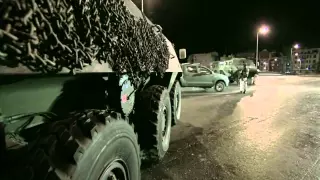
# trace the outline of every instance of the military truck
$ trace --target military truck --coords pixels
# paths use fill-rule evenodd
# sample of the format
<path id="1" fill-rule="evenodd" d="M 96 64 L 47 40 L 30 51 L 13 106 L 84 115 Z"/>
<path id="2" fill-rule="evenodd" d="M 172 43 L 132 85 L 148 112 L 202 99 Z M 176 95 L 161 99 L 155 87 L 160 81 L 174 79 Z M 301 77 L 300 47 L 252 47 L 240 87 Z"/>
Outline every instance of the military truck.
<path id="1" fill-rule="evenodd" d="M 229 73 L 229 77 L 230 83 L 238 82 L 239 80 L 238 78 L 239 74 L 243 67 L 243 63 L 245 63 L 249 69 L 249 75 L 248 80 L 249 84 L 254 84 L 256 78 L 258 73 L 258 70 L 252 60 L 244 58 L 231 58 L 227 60 L 215 63 L 215 65 L 212 64 L 211 67 L 214 71 L 218 71 L 221 72 L 221 70 Z M 224 74 L 226 73 L 221 73 Z"/>
<path id="2" fill-rule="evenodd" d="M 181 103 L 181 93 L 179 81 L 182 72 L 177 55 L 171 43 L 161 32 L 161 27 L 150 22 L 140 10 L 129 0 L 82 1 L 30 0 L 0 0 L 0 73 L 0 161 L 4 168 L 1 168 L 0 179 L 5 180 L 18 179 L 69 179 L 84 180 L 107 179 L 121 179 L 140 180 L 141 159 L 152 162 L 161 160 L 169 149 L 171 127 L 180 119 Z M 186 53 L 183 48 L 179 53 L 181 59 L 186 58 Z"/>
<path id="3" fill-rule="evenodd" d="M 252 60 L 243 58 L 239 58 L 235 61 L 233 61 L 233 65 L 231 79 L 235 82 L 239 83 L 239 74 L 240 72 L 243 68 L 243 63 L 245 63 L 247 68 L 249 69 L 248 84 L 251 85 L 255 85 L 255 82 L 257 77 L 259 73 L 258 69 L 257 68 L 253 62 Z"/>
<path id="4" fill-rule="evenodd" d="M 186 63 L 181 64 L 183 72 L 183 76 L 181 76 L 179 81 L 182 87 L 198 87 L 208 89 L 215 87 L 214 88 L 217 92 L 221 92 L 229 85 L 229 81 L 227 76 L 221 74 L 215 73 L 208 68 L 204 66 L 200 65 L 200 63 L 192 63 L 194 64 Z"/>

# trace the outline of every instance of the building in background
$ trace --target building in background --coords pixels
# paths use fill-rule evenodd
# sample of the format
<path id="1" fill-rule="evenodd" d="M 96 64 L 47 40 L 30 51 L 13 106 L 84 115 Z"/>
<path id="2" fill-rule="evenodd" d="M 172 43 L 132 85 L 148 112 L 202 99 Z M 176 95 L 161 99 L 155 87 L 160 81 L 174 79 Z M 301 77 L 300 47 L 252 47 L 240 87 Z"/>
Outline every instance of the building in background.
<path id="1" fill-rule="evenodd" d="M 279 71 L 283 73 L 290 72 L 292 71 L 292 63 L 290 59 L 290 57 L 286 56 L 281 56 L 280 59 L 279 63 L 280 61 L 281 71 Z"/>
<path id="2" fill-rule="evenodd" d="M 275 51 L 269 51 L 266 49 L 265 49 L 259 52 L 259 69 L 263 71 L 279 71 L 279 62 L 281 55 Z"/>
<path id="3" fill-rule="evenodd" d="M 320 48 L 303 48 L 301 49 L 294 49 L 292 53 L 292 57 L 293 71 L 302 71 L 319 72 L 320 70 Z"/>
<path id="4" fill-rule="evenodd" d="M 240 58 L 244 58 L 254 60 L 255 58 L 255 52 L 242 52 L 235 54 L 235 57 Z"/>
<path id="5" fill-rule="evenodd" d="M 277 60 L 281 60 L 281 55 L 275 51 L 269 51 L 266 49 L 263 50 L 259 52 L 258 63 L 258 69 L 260 69 L 262 71 L 278 71 L 281 69 L 280 65 L 280 61 Z M 252 60 L 255 62 L 256 59 L 255 54 L 254 52 L 241 52 L 243 53 L 238 53 L 237 52 L 236 57 L 240 58 L 244 58 Z"/>

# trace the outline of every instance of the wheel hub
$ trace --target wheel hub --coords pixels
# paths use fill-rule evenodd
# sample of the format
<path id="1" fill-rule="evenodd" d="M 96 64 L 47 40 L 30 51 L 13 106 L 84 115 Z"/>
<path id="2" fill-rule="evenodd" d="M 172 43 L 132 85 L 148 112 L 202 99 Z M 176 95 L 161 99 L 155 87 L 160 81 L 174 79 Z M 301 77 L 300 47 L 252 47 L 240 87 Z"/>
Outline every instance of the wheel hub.
<path id="1" fill-rule="evenodd" d="M 121 86 L 121 91 L 120 95 L 121 107 L 122 111 L 125 115 L 129 115 L 132 111 L 134 106 L 135 96 L 135 89 L 131 82 L 130 81 L 127 75 L 125 75 L 121 77 L 119 82 L 119 86 Z"/>
<path id="2" fill-rule="evenodd" d="M 168 125 L 168 121 L 167 116 L 168 116 L 166 107 L 164 107 L 162 111 L 163 115 L 162 124 L 161 131 L 162 129 L 162 146 L 164 151 L 167 151 L 169 148 L 169 144 L 170 130 Z"/>
<path id="3" fill-rule="evenodd" d="M 115 160 L 106 168 L 105 168 L 100 177 L 99 180 L 128 180 L 127 173 L 125 166 L 122 165 L 123 161 L 119 160 Z"/>
<path id="4" fill-rule="evenodd" d="M 219 91 L 223 89 L 221 88 L 223 88 L 221 83 L 220 82 L 217 86 L 217 88 Z"/>

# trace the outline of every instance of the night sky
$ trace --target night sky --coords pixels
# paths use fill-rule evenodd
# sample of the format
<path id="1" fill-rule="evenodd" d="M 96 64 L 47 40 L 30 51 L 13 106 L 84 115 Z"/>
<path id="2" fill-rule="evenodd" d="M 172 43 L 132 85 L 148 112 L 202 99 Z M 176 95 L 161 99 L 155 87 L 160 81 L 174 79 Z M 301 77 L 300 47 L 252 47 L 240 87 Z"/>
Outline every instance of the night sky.
<path id="1" fill-rule="evenodd" d="M 175 44 L 177 48 L 186 48 L 188 53 L 197 53 L 217 51 L 221 54 L 228 54 L 247 51 L 255 51 L 256 37 L 256 30 L 260 24 L 265 24 L 270 25 L 270 33 L 264 37 L 260 36 L 260 42 L 259 44 L 261 49 L 276 50 L 280 51 L 285 47 L 290 47 L 290 44 L 299 43 L 303 46 L 314 47 L 320 47 L 320 7 L 318 1 L 288 1 L 284 2 L 280 1 L 236 1 L 196 0 L 144 0 L 145 8 L 144 8 L 146 15 L 156 23 L 162 26 L 164 34 Z M 133 0 L 139 7 L 141 6 L 139 0 Z"/>

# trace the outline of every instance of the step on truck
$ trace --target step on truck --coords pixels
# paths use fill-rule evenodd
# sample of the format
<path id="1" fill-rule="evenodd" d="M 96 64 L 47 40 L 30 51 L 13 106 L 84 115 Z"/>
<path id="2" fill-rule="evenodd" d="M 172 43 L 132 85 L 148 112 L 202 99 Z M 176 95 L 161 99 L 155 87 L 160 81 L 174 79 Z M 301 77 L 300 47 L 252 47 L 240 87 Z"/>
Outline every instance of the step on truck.
<path id="1" fill-rule="evenodd" d="M 50 180 L 68 179 L 81 180 L 116 179 L 139 180 L 141 177 L 140 172 L 141 160 L 153 162 L 161 160 L 169 149 L 171 127 L 180 119 L 181 105 L 181 92 L 178 80 L 182 73 L 177 55 L 171 42 L 162 34 L 161 27 L 150 22 L 140 10 L 129 0 L 0 0 L 0 141 L 0 161 L 2 165 L 0 176 L 0 180 L 17 180 L 21 179 Z M 186 58 L 186 53 L 184 49 L 178 52 L 181 59 Z"/>

